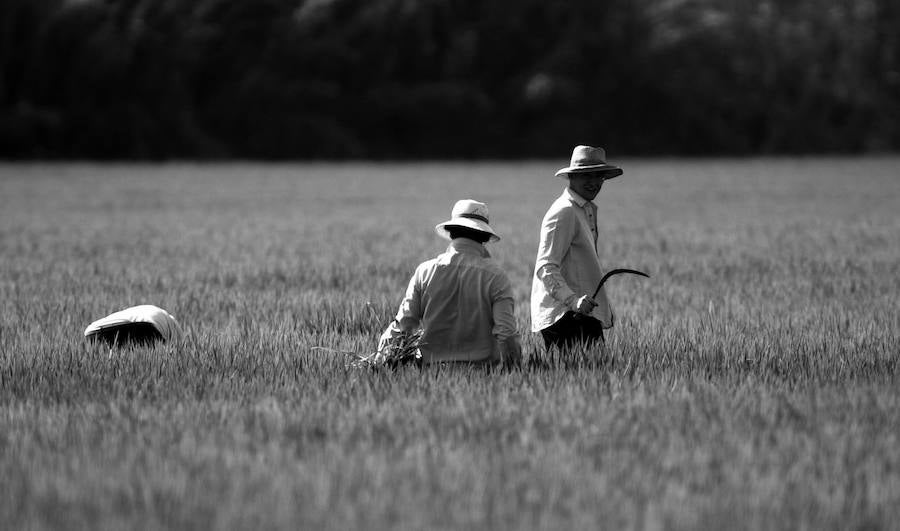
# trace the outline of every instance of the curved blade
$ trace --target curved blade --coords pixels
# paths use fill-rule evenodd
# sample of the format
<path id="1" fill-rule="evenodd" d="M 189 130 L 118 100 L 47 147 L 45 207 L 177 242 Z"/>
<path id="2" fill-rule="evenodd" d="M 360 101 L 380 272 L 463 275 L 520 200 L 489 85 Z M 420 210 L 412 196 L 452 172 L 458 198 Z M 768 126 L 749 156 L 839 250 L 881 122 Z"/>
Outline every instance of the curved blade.
<path id="1" fill-rule="evenodd" d="M 649 278 L 651 277 L 647 274 L 638 270 L 628 269 L 623 269 L 615 269 L 608 272 L 602 277 L 599 283 L 597 288 L 594 293 L 592 298 L 594 298 L 598 295 L 604 284 L 609 278 L 615 275 L 622 274 L 633 274 Z"/>

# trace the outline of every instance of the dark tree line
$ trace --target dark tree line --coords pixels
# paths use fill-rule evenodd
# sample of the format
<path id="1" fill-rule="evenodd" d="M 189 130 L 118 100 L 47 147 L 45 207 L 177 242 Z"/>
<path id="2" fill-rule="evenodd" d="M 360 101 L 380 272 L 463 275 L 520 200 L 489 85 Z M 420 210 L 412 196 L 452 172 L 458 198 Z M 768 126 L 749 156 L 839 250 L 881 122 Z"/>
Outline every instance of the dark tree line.
<path id="1" fill-rule="evenodd" d="M 597 142 L 620 154 L 730 154 L 887 151 L 900 149 L 900 2 L 889 0 L 435 0 L 4 0 L 0 2 L 0 156 L 64 158 L 266 158 L 558 157 L 576 143 Z"/>

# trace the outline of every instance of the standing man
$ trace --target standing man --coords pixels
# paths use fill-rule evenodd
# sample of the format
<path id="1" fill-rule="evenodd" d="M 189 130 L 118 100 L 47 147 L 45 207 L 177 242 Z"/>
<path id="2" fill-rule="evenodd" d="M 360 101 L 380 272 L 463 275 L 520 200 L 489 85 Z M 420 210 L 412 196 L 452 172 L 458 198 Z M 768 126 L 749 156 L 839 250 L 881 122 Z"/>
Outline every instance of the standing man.
<path id="1" fill-rule="evenodd" d="M 438 235 L 451 241 L 447 251 L 419 265 L 412 277 L 395 319 L 380 338 L 379 352 L 402 334 L 423 328 L 419 346 L 423 363 L 445 362 L 504 363 L 517 364 L 521 359 L 521 351 L 514 314 L 514 301 L 510 282 L 506 274 L 491 257 L 484 243 L 501 239 L 490 226 L 487 206 L 482 202 L 466 199 L 456 202 L 449 221 L 438 224 L 435 229 Z"/>
<path id="2" fill-rule="evenodd" d="M 592 201 L 598 194 L 604 181 L 624 174 L 622 169 L 606 163 L 605 151 L 601 148 L 581 145 L 574 148 L 570 165 L 557 171 L 555 175 L 568 180 L 568 186 L 550 207 L 543 219 L 532 287 L 531 302 L 532 330 L 542 334 L 547 350 L 554 346 L 563 351 L 583 343 L 585 347 L 604 342 L 603 329 L 612 328 L 614 316 L 604 289 L 593 297 L 603 273 L 597 249 L 597 207 Z"/>

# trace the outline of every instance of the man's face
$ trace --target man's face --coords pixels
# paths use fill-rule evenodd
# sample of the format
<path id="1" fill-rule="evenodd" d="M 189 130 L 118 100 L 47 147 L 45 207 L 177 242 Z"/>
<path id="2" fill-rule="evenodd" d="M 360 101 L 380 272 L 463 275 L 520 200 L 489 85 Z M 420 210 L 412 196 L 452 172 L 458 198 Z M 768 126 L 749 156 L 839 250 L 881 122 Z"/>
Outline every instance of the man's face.
<path id="1" fill-rule="evenodd" d="M 586 172 L 582 173 L 571 173 L 568 175 L 569 183 L 569 188 L 585 199 L 592 200 L 596 197 L 602 187 L 604 179 L 603 173 L 599 172 Z"/>

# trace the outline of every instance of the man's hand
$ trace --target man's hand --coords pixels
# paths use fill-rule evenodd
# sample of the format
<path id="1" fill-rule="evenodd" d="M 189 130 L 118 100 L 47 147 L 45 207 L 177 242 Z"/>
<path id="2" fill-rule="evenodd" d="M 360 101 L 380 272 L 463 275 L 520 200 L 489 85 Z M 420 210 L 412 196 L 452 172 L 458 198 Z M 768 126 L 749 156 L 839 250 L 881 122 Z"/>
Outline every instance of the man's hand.
<path id="1" fill-rule="evenodd" d="M 518 336 L 512 336 L 499 342 L 501 360 L 501 364 L 505 366 L 518 366 L 522 360 L 522 351 Z"/>
<path id="2" fill-rule="evenodd" d="M 574 302 L 573 306 L 573 310 L 580 314 L 586 315 L 590 315 L 593 310 L 598 304 L 594 299 L 586 295 L 579 298 Z"/>

